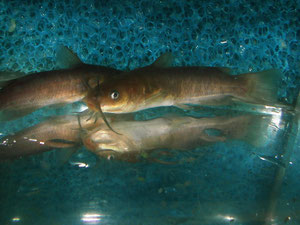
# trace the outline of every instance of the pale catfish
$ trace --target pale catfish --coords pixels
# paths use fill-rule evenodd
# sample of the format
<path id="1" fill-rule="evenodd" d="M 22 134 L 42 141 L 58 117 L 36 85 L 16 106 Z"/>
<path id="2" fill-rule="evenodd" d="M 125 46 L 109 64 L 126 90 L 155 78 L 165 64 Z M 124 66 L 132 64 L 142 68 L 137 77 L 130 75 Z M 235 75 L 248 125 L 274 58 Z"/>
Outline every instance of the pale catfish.
<path id="1" fill-rule="evenodd" d="M 38 154 L 55 149 L 77 148 L 82 145 L 81 136 L 81 132 L 88 132 L 91 130 L 104 125 L 104 120 L 99 120 L 95 121 L 90 119 L 90 115 L 87 113 L 82 113 L 76 116 L 72 115 L 60 116 L 52 117 L 38 124 L 20 131 L 14 134 L 8 135 L 0 139 L 0 160 L 19 158 L 25 156 Z M 112 115 L 106 115 L 109 122 L 121 120 L 132 117 L 132 115 Z"/>
<path id="2" fill-rule="evenodd" d="M 112 122 L 111 124 L 117 132 L 121 132 L 120 136 L 103 124 L 83 134 L 82 139 L 85 146 L 99 156 L 111 156 L 134 161 L 141 155 L 150 153 L 154 150 L 164 149 L 173 150 L 191 150 L 197 147 L 218 142 L 222 142 L 234 139 L 242 140 L 255 146 L 262 146 L 266 144 L 267 133 L 271 120 L 271 116 L 254 115 L 250 115 L 233 116 L 221 116 L 210 118 L 199 118 L 176 116 L 171 116 L 145 121 L 139 121 L 125 120 Z"/>
<path id="3" fill-rule="evenodd" d="M 14 134 L 3 137 L 0 141 L 0 159 L 7 159 L 18 158 L 24 156 L 37 154 L 57 148 L 66 148 L 75 147 L 80 145 L 80 137 L 79 133 L 81 128 L 78 122 L 78 116 L 60 116 L 58 117 L 54 117 L 34 126 L 25 129 Z M 82 127 L 87 130 L 89 126 L 98 126 L 91 120 L 87 121 L 83 119 Z"/>

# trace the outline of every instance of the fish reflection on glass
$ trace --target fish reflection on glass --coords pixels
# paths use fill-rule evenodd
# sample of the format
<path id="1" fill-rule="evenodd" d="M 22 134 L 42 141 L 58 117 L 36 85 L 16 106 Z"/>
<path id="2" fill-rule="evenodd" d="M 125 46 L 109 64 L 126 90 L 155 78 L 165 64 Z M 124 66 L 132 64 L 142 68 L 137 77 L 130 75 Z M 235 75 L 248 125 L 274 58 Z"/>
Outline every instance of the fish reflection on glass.
<path id="1" fill-rule="evenodd" d="M 81 138 L 81 133 L 86 132 L 97 127 L 104 125 L 104 120 L 93 121 L 89 113 L 83 112 L 77 116 L 71 115 L 53 117 L 42 122 L 34 126 L 27 128 L 12 135 L 8 135 L 0 139 L 0 160 L 10 159 L 42 153 L 56 148 L 63 149 L 73 148 L 74 149 L 82 145 Z M 107 115 L 108 122 L 116 121 L 127 118 L 132 119 L 132 115 Z"/>
<path id="2" fill-rule="evenodd" d="M 84 100 L 90 109 L 96 111 L 100 109 L 104 112 L 117 113 L 127 113 L 160 106 L 170 106 L 172 105 L 185 108 L 187 104 L 214 105 L 225 105 L 230 104 L 235 101 L 251 103 L 252 104 L 273 105 L 277 103 L 277 85 L 280 73 L 275 70 L 253 73 L 244 74 L 233 76 L 228 73 L 226 68 L 208 67 L 171 67 L 167 68 L 155 67 L 147 67 L 128 72 L 119 77 L 114 78 L 103 82 L 99 87 L 91 91 Z"/>
<path id="3" fill-rule="evenodd" d="M 211 118 L 198 118 L 174 116 L 165 117 L 146 121 L 135 121 L 132 114 L 107 114 L 107 119 L 122 135 L 117 134 L 106 126 L 103 120 L 99 120 L 95 121 L 90 119 L 90 115 L 88 113 L 78 116 L 60 116 L 51 118 L 39 124 L 16 133 L 16 134 L 3 137 L 0 141 L 0 159 L 18 158 L 22 156 L 37 154 L 57 148 L 64 149 L 80 147 L 83 142 L 85 147 L 99 156 L 108 158 L 113 157 L 126 161 L 136 161 L 140 155 L 146 152 L 152 152 L 152 150 L 163 149 L 189 150 L 199 146 L 235 139 L 243 140 L 253 145 L 258 146 L 265 145 L 267 136 L 266 133 L 271 119 L 270 117 L 254 115 L 246 115 L 234 117 L 222 116 Z"/>
<path id="4" fill-rule="evenodd" d="M 81 62 L 79 58 L 68 49 L 64 47 L 61 47 L 58 52 L 58 60 L 62 67 L 68 67 L 65 69 L 35 73 L 27 75 L 21 74 L 19 78 L 8 81 L 2 82 L 2 89 L 0 89 L 0 121 L 9 120 L 23 116 L 32 112 L 39 108 L 50 105 L 61 105 L 78 101 L 85 97 L 89 88 L 95 87 L 99 83 L 100 83 L 107 78 L 114 76 L 120 73 L 120 71 L 108 67 L 85 64 Z M 8 72 L 6 75 L 12 77 L 17 76 L 16 73 Z M 6 73 L 2 72 L 1 75 L 4 79 Z"/>
<path id="5" fill-rule="evenodd" d="M 54 148 L 69 148 L 77 146 L 80 144 L 80 135 L 79 137 L 80 125 L 79 127 L 77 116 L 60 116 L 51 118 L 41 123 L 18 132 L 15 134 L 6 136 L 0 139 L 0 159 L 17 158 L 23 156 L 41 153 L 50 150 Z M 90 125 L 95 126 L 94 122 L 90 120 L 90 121 L 83 120 L 82 125 L 85 129 Z"/>
<path id="6" fill-rule="evenodd" d="M 243 116 L 231 117 L 223 116 L 219 117 L 209 118 L 178 117 L 178 116 L 165 117 L 146 121 L 132 121 L 132 120 L 112 122 L 114 129 L 123 135 L 119 135 L 103 125 L 85 133 L 82 138 L 85 146 L 93 152 L 101 156 L 113 156 L 122 158 L 124 156 L 131 157 L 135 157 L 139 154 L 157 149 L 162 149 L 191 150 L 198 146 L 235 139 L 243 140 L 255 146 L 261 146 L 266 144 L 267 135 L 264 135 L 267 131 L 271 118 L 266 116 L 250 115 L 241 115 Z"/>

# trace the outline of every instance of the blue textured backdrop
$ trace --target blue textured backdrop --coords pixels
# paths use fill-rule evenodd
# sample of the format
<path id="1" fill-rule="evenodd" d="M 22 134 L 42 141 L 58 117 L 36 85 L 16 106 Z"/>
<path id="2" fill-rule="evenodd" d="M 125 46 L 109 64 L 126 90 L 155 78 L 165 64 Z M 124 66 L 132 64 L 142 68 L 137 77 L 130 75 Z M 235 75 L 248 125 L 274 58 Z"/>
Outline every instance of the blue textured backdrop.
<path id="1" fill-rule="evenodd" d="M 299 18 L 300 12 L 299 1 L 295 0 L 270 1 L 247 0 L 185 1 L 176 0 L 156 1 L 141 0 L 137 1 L 36 1 L 0 0 L 0 71 L 8 70 L 30 72 L 50 70 L 56 67 L 55 54 L 56 47 L 60 44 L 68 46 L 86 63 L 112 66 L 119 69 L 132 69 L 149 64 L 163 52 L 167 50 L 172 51 L 176 57 L 174 65 L 201 65 L 230 67 L 236 73 L 277 68 L 283 72 L 282 81 L 280 85 L 279 98 L 290 103 L 294 100 L 300 86 L 299 68 L 300 64 L 299 44 L 300 34 Z M 211 217 L 227 209 L 228 214 L 233 213 L 244 215 L 249 224 L 260 224 L 252 221 L 256 212 L 262 212 L 274 178 L 275 166 L 262 161 L 250 154 L 250 147 L 238 142 L 227 144 L 221 144 L 187 153 L 181 153 L 180 158 L 184 163 L 172 166 L 145 163 L 131 164 L 102 160 L 96 168 L 96 158 L 82 149 L 80 153 L 72 158 L 71 162 L 82 161 L 90 164 L 89 168 L 78 168 L 70 163 L 59 167 L 55 164 L 56 158 L 55 152 L 0 165 L 1 172 L 0 196 L 1 200 L 0 219 L 1 224 L 17 223 L 12 219 L 20 218 L 19 224 L 85 224 L 83 217 L 87 213 L 103 214 L 98 224 L 227 224 L 230 220 Z M 299 152 L 290 159 L 293 164 L 289 169 L 284 181 L 279 217 L 282 225 L 289 215 L 296 215 L 299 211 L 299 182 L 294 178 L 299 176 Z M 40 110 L 31 115 L 16 121 L 1 124 L 1 133 L 9 133 L 38 122 L 46 115 L 67 113 L 70 109 L 58 109 Z M 297 218 L 288 223 L 297 224 Z M 232 221 L 237 224 L 247 224 L 237 221 Z M 299 142 L 294 148 L 299 150 Z"/>

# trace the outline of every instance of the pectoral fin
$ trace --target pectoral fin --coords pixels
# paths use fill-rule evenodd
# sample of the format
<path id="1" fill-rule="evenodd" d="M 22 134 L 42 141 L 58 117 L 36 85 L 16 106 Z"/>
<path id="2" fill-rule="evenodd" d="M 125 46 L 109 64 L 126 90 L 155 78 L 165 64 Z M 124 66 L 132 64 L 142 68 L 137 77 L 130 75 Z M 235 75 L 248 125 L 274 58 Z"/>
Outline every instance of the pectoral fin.
<path id="1" fill-rule="evenodd" d="M 168 93 L 164 91 L 158 90 L 157 91 L 153 91 L 153 93 L 149 94 L 146 98 L 144 103 L 146 104 L 144 105 L 151 105 L 157 102 L 160 102 L 167 97 Z"/>
<path id="2" fill-rule="evenodd" d="M 206 128 L 208 129 L 204 129 L 200 137 L 198 138 L 202 138 L 200 139 L 209 143 L 222 142 L 223 142 L 227 140 L 227 137 L 223 134 L 222 130 L 221 130 L 214 128 Z"/>

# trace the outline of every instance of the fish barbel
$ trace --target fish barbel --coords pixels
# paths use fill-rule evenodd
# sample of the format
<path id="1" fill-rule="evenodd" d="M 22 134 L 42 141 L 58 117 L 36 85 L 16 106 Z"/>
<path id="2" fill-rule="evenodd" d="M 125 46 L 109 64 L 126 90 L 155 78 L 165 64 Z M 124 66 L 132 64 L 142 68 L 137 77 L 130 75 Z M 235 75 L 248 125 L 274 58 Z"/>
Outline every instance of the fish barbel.
<path id="1" fill-rule="evenodd" d="M 255 104 L 274 104 L 277 100 L 277 84 L 280 72 L 273 70 L 256 73 L 250 73 L 233 76 L 227 73 L 225 68 L 209 67 L 171 67 L 167 68 L 153 67 L 147 67 L 125 73 L 124 75 L 105 81 L 97 88 L 91 91 L 84 100 L 90 109 L 96 111 L 100 108 L 103 112 L 118 113 L 124 113 L 133 112 L 149 108 L 161 106 L 177 106 L 185 109 L 185 104 L 214 105 L 223 105 L 232 103 L 232 101 L 237 101 Z"/>

